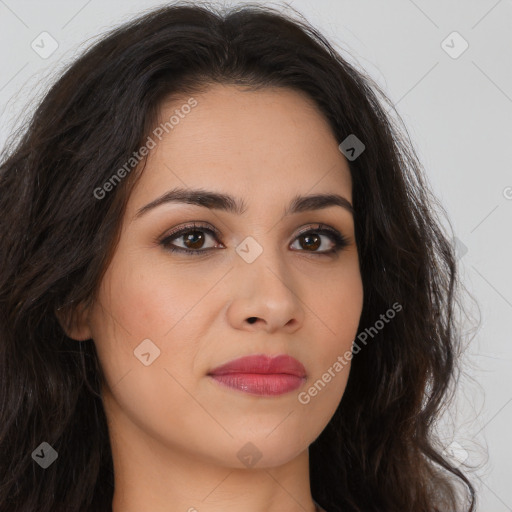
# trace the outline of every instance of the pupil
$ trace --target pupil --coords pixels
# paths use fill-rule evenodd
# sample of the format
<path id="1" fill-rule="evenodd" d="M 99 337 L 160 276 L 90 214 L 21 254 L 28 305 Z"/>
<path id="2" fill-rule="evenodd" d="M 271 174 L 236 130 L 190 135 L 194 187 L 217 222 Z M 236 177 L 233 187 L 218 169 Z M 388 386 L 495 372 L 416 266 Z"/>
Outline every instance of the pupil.
<path id="1" fill-rule="evenodd" d="M 188 247 L 195 249 L 200 248 L 202 244 L 200 243 L 205 240 L 204 239 L 202 235 L 202 232 L 198 231 L 193 231 L 186 235 L 186 240 L 185 242 Z M 191 242 L 192 243 L 192 247 L 190 247 L 189 242 Z M 195 238 L 196 240 L 193 239 Z"/>
<path id="2" fill-rule="evenodd" d="M 319 239 L 320 241 L 320 237 L 317 235 L 306 235 L 303 237 L 306 242 L 306 246 L 307 245 L 310 247 L 308 248 L 316 249 L 320 246 Z M 312 239 L 316 239 L 316 243 L 314 242 L 313 241 L 313 246 L 309 245 L 311 244 L 310 240 L 314 240 Z"/>

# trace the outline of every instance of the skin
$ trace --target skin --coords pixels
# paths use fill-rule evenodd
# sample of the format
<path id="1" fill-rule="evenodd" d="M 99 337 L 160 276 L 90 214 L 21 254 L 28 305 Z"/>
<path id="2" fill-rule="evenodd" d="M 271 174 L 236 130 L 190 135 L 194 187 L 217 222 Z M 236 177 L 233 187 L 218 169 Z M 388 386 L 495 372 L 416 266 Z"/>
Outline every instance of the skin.
<path id="1" fill-rule="evenodd" d="M 310 490 L 308 447 L 327 425 L 342 398 L 348 378 L 350 362 L 307 404 L 299 403 L 298 393 L 310 388 L 353 345 L 363 305 L 363 293 L 352 214 L 340 205 L 283 216 L 283 211 L 296 194 L 337 193 L 352 203 L 352 184 L 348 165 L 328 124 L 313 102 L 303 94 L 286 89 L 245 90 L 237 86 L 213 85 L 207 92 L 193 96 L 199 104 L 150 151 L 144 172 L 130 195 L 123 221 L 121 237 L 92 307 L 82 310 L 68 334 L 76 339 L 93 338 L 106 379 L 103 394 L 111 440 L 115 475 L 114 512 L 204 512 L 302 512 L 315 510 Z M 279 396 L 261 397 L 224 387 L 206 375 L 211 369 L 235 358 L 252 354 L 285 354 L 293 356 L 306 366 L 307 380 L 300 389 Z M 137 218 L 135 212 L 177 185 L 227 193 L 244 200 L 247 210 L 241 215 L 183 203 L 165 203 Z M 173 229 L 195 221 L 220 230 L 219 240 L 206 232 L 203 245 L 191 245 L 183 235 L 171 241 L 179 247 L 214 249 L 199 256 L 168 252 L 158 241 Z M 322 246 L 311 249 L 298 235 L 299 229 L 322 223 L 339 231 L 350 243 L 336 255 L 316 255 L 334 245 L 329 235 L 321 235 Z M 248 236 L 252 236 L 264 251 L 250 264 L 234 249 Z M 147 367 L 133 353 L 144 339 L 151 339 L 161 354 Z M 236 455 L 250 441 L 262 456 L 251 468 Z M 161 120 L 167 120 L 187 99 L 162 105 Z"/>

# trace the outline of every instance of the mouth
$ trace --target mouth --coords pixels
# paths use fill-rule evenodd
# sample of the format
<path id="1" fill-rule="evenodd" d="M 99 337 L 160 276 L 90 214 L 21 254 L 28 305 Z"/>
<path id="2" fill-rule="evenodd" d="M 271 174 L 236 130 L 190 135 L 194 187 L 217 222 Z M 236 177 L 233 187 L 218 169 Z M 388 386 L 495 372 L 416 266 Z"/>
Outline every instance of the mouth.
<path id="1" fill-rule="evenodd" d="M 274 396 L 288 393 L 299 388 L 306 381 L 306 372 L 304 366 L 296 359 L 287 355 L 281 355 L 274 357 L 262 355 L 254 355 L 233 360 L 210 371 L 207 375 L 223 386 L 254 395 L 263 396 Z"/>

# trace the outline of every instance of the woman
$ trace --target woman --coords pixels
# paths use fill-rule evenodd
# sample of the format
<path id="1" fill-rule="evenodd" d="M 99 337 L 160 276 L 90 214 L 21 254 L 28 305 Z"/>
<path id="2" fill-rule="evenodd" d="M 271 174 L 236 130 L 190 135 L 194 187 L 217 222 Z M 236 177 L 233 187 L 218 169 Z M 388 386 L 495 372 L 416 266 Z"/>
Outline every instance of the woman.
<path id="1" fill-rule="evenodd" d="M 269 9 L 248 6 L 223 14 L 209 7 L 183 3 L 155 10 L 109 33 L 69 67 L 44 98 L 21 139 L 2 159 L 0 178 L 0 257 L 1 437 L 0 510 L 9 511 L 275 511 L 474 511 L 474 488 L 462 471 L 445 456 L 432 430 L 455 374 L 459 340 L 454 322 L 457 276 L 453 250 L 434 212 L 435 202 L 412 150 L 378 101 L 376 84 L 349 65 L 313 27 Z M 465 485 L 469 500 L 462 498 L 458 485 Z"/>

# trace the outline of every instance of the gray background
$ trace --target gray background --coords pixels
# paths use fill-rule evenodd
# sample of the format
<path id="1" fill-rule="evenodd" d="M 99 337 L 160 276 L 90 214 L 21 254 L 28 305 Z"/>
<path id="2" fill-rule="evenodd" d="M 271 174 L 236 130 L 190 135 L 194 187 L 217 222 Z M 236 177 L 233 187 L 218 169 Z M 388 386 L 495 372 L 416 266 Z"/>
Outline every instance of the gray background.
<path id="1" fill-rule="evenodd" d="M 403 120 L 432 187 L 446 209 L 455 233 L 463 281 L 478 303 L 468 305 L 475 319 L 466 323 L 468 349 L 463 360 L 464 369 L 453 405 L 443 417 L 438 427 L 448 454 L 456 460 L 477 467 L 469 473 L 479 492 L 479 511 L 495 512 L 512 511 L 512 442 L 510 436 L 512 417 L 512 346 L 507 322 L 512 317 L 512 279 L 509 266 L 512 254 L 512 171 L 510 151 L 512 139 L 512 0 L 450 1 L 402 0 L 384 1 L 297 0 L 288 2 L 325 34 L 350 62 L 369 73 L 390 97 Z M 55 75 L 107 29 L 163 2 L 132 0 L 46 1 L 0 0 L 0 143 L 2 147 L 21 116 L 32 109 Z M 44 59 L 30 47 L 33 41 L 42 47 L 40 33 L 47 31 L 59 46 L 50 57 Z M 222 6 L 247 2 L 223 2 Z M 469 47 L 459 55 L 466 40 Z M 461 35 L 447 37 L 455 31 Z"/>

